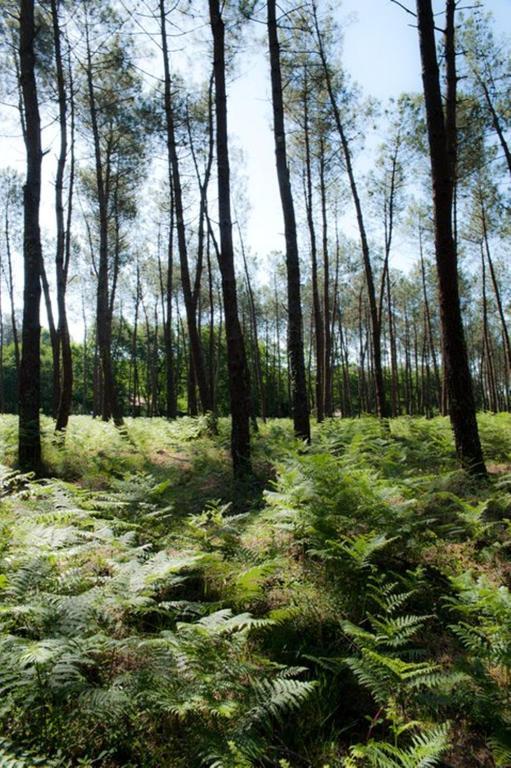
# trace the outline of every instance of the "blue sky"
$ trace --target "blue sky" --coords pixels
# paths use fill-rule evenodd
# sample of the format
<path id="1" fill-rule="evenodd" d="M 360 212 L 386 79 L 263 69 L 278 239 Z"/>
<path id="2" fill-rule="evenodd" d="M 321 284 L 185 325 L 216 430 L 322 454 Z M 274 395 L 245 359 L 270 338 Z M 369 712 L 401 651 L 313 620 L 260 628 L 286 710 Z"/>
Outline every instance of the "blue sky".
<path id="1" fill-rule="evenodd" d="M 248 216 L 247 239 L 254 251 L 262 257 L 271 251 L 284 249 L 283 228 L 274 163 L 267 65 L 262 36 L 259 51 L 239 61 L 243 74 L 230 85 L 229 108 L 230 131 L 243 152 L 251 209 Z M 343 0 L 336 14 L 344 29 L 344 65 L 366 94 L 385 100 L 404 91 L 420 90 L 421 86 L 421 73 L 418 49 L 417 30 L 410 25 L 414 19 L 389 0 Z M 511 0 L 486 0 L 484 6 L 494 14 L 497 31 L 511 36 Z M 437 7 L 440 11 L 444 3 L 436 2 Z M 413 8 L 414 0 L 409 0 L 408 7 Z"/>

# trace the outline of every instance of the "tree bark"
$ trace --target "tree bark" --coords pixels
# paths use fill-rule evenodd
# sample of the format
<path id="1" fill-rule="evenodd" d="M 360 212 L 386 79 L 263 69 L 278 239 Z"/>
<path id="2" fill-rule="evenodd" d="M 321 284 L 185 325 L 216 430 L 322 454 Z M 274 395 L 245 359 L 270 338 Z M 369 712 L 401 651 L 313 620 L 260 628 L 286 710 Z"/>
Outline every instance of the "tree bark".
<path id="1" fill-rule="evenodd" d="M 177 234 L 180 261 L 181 279 L 187 322 L 191 353 L 203 411 L 207 412 L 212 410 L 211 394 L 209 388 L 204 366 L 201 342 L 198 330 L 189 269 L 180 172 L 176 143 L 171 83 L 170 62 L 167 39 L 165 0 L 159 0 L 162 48 L 164 71 L 164 102 L 166 119 L 167 139 L 167 147 L 169 166 L 169 178 L 172 184 L 174 197 L 175 223 Z"/>
<path id="2" fill-rule="evenodd" d="M 57 418 L 58 409 L 60 398 L 60 344 L 57 329 L 55 324 L 49 284 L 47 276 L 45 263 L 42 255 L 40 273 L 43 293 L 48 323 L 52 356 L 52 414 L 53 418 Z"/>
<path id="3" fill-rule="evenodd" d="M 506 362 L 508 371 L 508 375 L 511 375 L 511 342 L 500 291 L 495 271 L 489 243 L 487 220 L 482 190 L 480 194 L 481 219 L 483 231 L 483 236 L 486 256 L 488 263 L 492 284 L 495 296 L 499 317 L 501 324 L 505 350 Z"/>
<path id="4" fill-rule="evenodd" d="M 19 44 L 20 66 L 20 77 L 25 125 L 26 169 L 26 180 L 23 192 L 24 218 L 24 242 L 23 246 L 24 266 L 23 322 L 22 331 L 22 348 L 19 383 L 19 423 L 18 460 L 21 470 L 39 472 L 41 468 L 40 407 L 40 310 L 41 288 L 40 278 L 42 254 L 39 218 L 42 158 L 40 117 L 35 69 L 35 43 L 34 0 L 20 0 L 20 37 Z"/>
<path id="5" fill-rule="evenodd" d="M 288 296 L 288 341 L 293 419 L 295 434 L 310 443 L 310 426 L 305 369 L 300 279 L 300 271 L 295 214 L 287 157 L 279 41 L 278 36 L 276 14 L 276 0 L 267 0 L 267 13 L 268 35 L 270 57 L 275 149 L 277 173 L 284 220 L 286 247 L 287 282 Z"/>
<path id="6" fill-rule="evenodd" d="M 323 400 L 325 417 L 331 417 L 333 413 L 332 392 L 331 340 L 330 293 L 330 273 L 327 218 L 326 186 L 325 173 L 326 166 L 324 140 L 321 135 L 320 140 L 320 188 L 322 223 L 323 276 L 323 331 L 324 335 L 323 354 Z"/>
<path id="7" fill-rule="evenodd" d="M 453 194 L 456 163 L 455 113 L 456 109 L 456 82 L 454 36 L 455 0 L 447 0 L 447 26 L 445 51 L 448 80 L 446 116 L 444 116 L 435 38 L 435 25 L 431 0 L 417 0 L 417 13 L 423 84 L 427 121 L 432 180 L 435 233 L 435 246 L 438 280 L 443 352 L 447 386 L 450 404 L 450 416 L 454 434 L 457 454 L 463 467 L 473 474 L 487 475 L 478 431 L 472 385 L 460 306 L 456 247 L 452 228 Z"/>
<path id="8" fill-rule="evenodd" d="M 57 166 L 55 190 L 55 205 L 57 232 L 56 255 L 55 261 L 56 275 L 58 323 L 59 373 L 60 377 L 60 353 L 62 357 L 62 377 L 59 381 L 59 400 L 57 410 L 56 431 L 65 430 L 68 422 L 71 406 L 73 382 L 73 373 L 71 345 L 67 318 L 66 297 L 67 278 L 70 250 L 70 231 L 74 167 L 71 171 L 69 189 L 67 231 L 66 230 L 63 194 L 64 175 L 68 148 L 67 121 L 67 102 L 63 60 L 61 48 L 61 35 L 58 12 L 58 0 L 51 0 L 51 5 L 59 113 L 60 149 Z"/>
<path id="9" fill-rule="evenodd" d="M 266 423 L 267 415 L 266 400 L 265 396 L 259 344 L 259 339 L 255 299 L 250 277 L 241 230 L 238 222 L 238 233 L 244 268 L 247 290 L 249 301 L 249 311 L 250 323 L 252 331 L 256 382 L 259 394 L 262 421 Z"/>
<path id="10" fill-rule="evenodd" d="M 221 274 L 228 362 L 229 389 L 231 413 L 231 448 L 234 476 L 241 476 L 251 471 L 250 456 L 250 429 L 249 425 L 250 405 L 250 392 L 248 382 L 248 374 L 244 342 L 239 319 L 234 261 L 230 191 L 230 172 L 228 148 L 226 85 L 225 80 L 225 57 L 224 24 L 221 13 L 219 0 L 209 0 L 210 21 L 213 41 L 216 123 L 216 135 L 220 245 L 219 264 Z"/>
<path id="11" fill-rule="evenodd" d="M 116 426 L 121 426 L 123 422 L 122 416 L 117 397 L 117 390 L 113 371 L 111 351 L 112 327 L 108 279 L 109 272 L 108 255 L 108 236 L 109 224 L 108 201 L 102 155 L 94 85 L 93 79 L 89 27 L 86 20 L 87 68 L 86 72 L 90 115 L 92 129 L 94 150 L 97 194 L 99 214 L 99 261 L 97 273 L 97 314 L 96 318 L 98 351 L 102 377 L 102 418 L 106 421 L 112 415 Z"/>
<path id="12" fill-rule="evenodd" d="M 312 167 L 311 159 L 309 125 L 308 90 L 307 80 L 305 78 L 303 107 L 304 113 L 305 170 L 305 201 L 310 244 L 312 293 L 316 362 L 315 402 L 316 408 L 316 417 L 318 424 L 324 420 L 324 394 L 323 377 L 324 355 L 324 331 L 319 290 L 316 237 L 313 208 Z"/>
<path id="13" fill-rule="evenodd" d="M 16 372 L 19 382 L 19 375 L 21 358 L 19 340 L 18 330 L 15 311 L 14 290 L 14 284 L 10 238 L 9 206 L 7 203 L 5 211 L 5 233 L 6 245 L 7 265 L 8 269 L 7 274 L 7 284 L 10 303 L 11 325 L 13 337 Z M 4 274 L 5 269 L 2 264 Z"/>
<path id="14" fill-rule="evenodd" d="M 435 348 L 432 324 L 430 308 L 426 280 L 426 274 L 422 243 L 422 230 L 419 225 L 419 244 L 422 288 L 423 292 L 423 298 L 425 311 L 429 348 L 432 360 L 434 373 L 437 397 L 437 402 L 440 413 L 443 413 L 442 408 L 442 386 Z"/>
<path id="15" fill-rule="evenodd" d="M 381 418 L 389 416 L 388 406 L 385 394 L 384 378 L 381 357 L 381 326 L 378 314 L 378 308 L 368 239 L 351 155 L 351 151 L 334 90 L 329 65 L 324 48 L 315 5 L 313 5 L 314 22 L 318 44 L 318 51 L 325 77 L 325 81 L 337 131 L 339 136 L 347 173 L 359 231 L 368 298 L 371 329 L 372 355 L 371 360 L 374 371 L 374 379 L 377 415 Z"/>

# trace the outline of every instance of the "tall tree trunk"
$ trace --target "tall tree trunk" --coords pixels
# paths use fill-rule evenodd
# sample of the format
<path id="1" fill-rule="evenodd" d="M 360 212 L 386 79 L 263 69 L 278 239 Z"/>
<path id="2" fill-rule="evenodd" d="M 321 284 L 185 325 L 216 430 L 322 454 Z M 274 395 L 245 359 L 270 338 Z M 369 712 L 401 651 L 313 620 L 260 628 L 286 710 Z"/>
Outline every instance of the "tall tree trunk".
<path id="1" fill-rule="evenodd" d="M 85 310 L 85 299 L 84 292 L 82 292 L 82 310 L 83 334 L 82 380 L 83 391 L 82 406 L 82 413 L 86 414 L 88 410 L 88 329 L 87 318 Z"/>
<path id="2" fill-rule="evenodd" d="M 485 353 L 487 387 L 490 410 L 496 413 L 498 410 L 498 398 L 495 373 L 493 350 L 489 325 L 488 318 L 487 285 L 485 255 L 483 247 L 483 243 L 481 243 L 482 291 L 482 311 L 483 333 L 483 349 Z"/>
<path id="3" fill-rule="evenodd" d="M 335 123 L 339 136 L 347 173 L 359 231 L 369 306 L 372 354 L 371 363 L 374 370 L 374 380 L 377 415 L 382 418 L 389 415 L 385 391 L 383 371 L 381 356 L 381 326 L 378 314 L 378 308 L 369 245 L 357 183 L 353 166 L 350 147 L 335 94 L 329 65 L 324 48 L 322 35 L 319 26 L 315 4 L 313 4 L 314 21 L 318 46 L 318 51 L 325 77 L 325 81 Z"/>
<path id="4" fill-rule="evenodd" d="M 35 69 L 35 57 L 34 44 L 36 32 L 34 21 L 34 0 L 20 0 L 20 39 L 19 44 L 20 66 L 20 83 L 22 92 L 25 127 L 26 167 L 26 179 L 24 189 L 24 243 L 23 247 L 24 265 L 24 279 L 22 349 L 19 383 L 19 420 L 18 461 L 22 470 L 39 472 L 41 467 L 40 408 L 40 306 L 41 290 L 40 275 L 42 255 L 39 219 L 42 156 L 40 119 Z"/>
<path id="5" fill-rule="evenodd" d="M 328 241 L 325 166 L 326 166 L 324 140 L 321 135 L 320 140 L 320 188 L 322 223 L 323 278 L 323 330 L 324 334 L 323 365 L 323 399 L 325 416 L 330 418 L 333 414 L 332 391 L 331 341 L 330 312 L 330 271 Z"/>
<path id="6" fill-rule="evenodd" d="M 220 253 L 219 265 L 221 274 L 228 362 L 229 389 L 231 412 L 231 449 L 234 474 L 240 476 L 250 471 L 250 429 L 249 425 L 250 403 L 250 395 L 245 348 L 239 319 L 234 262 L 230 191 L 230 172 L 228 146 L 226 86 L 225 81 L 225 55 L 224 24 L 221 13 L 219 0 L 209 0 L 210 21 L 213 40 L 216 123 L 216 132 Z"/>
<path id="7" fill-rule="evenodd" d="M 281 349 L 280 326 L 280 316 L 276 274 L 274 274 L 274 289 L 275 321 L 276 338 L 275 339 L 275 361 L 274 365 L 276 369 L 277 378 L 276 385 L 276 416 L 278 417 L 282 416 L 281 384 L 282 379 L 281 360 Z"/>
<path id="8" fill-rule="evenodd" d="M 324 358 L 324 341 L 325 337 L 319 290 L 316 236 L 313 209 L 312 167 L 310 144 L 309 117 L 309 99 L 307 74 L 305 70 L 304 81 L 304 97 L 303 101 L 304 121 L 305 167 L 305 200 L 311 257 L 311 269 L 312 295 L 315 338 L 316 366 L 316 384 L 315 388 L 316 416 L 318 423 L 322 422 L 324 417 L 324 395 L 323 374 Z"/>
<path id="9" fill-rule="evenodd" d="M 267 411 L 263 380 L 261 360 L 259 344 L 259 339 L 255 299 L 250 277 L 241 230 L 238 222 L 238 233 L 243 262 L 249 302 L 249 308 L 250 324 L 252 332 L 255 370 L 257 387 L 259 394 L 262 421 L 266 423 Z"/>
<path id="10" fill-rule="evenodd" d="M 349 362 L 349 346 L 345 338 L 345 334 L 343 322 L 343 317 L 341 308 L 339 305 L 337 309 L 340 347 L 342 366 L 343 391 L 342 406 L 342 416 L 352 416 L 352 407 L 351 388 Z"/>
<path id="11" fill-rule="evenodd" d="M 108 198 L 106 191 L 99 128 L 92 68 L 92 59 L 88 21 L 86 20 L 87 69 L 86 73 L 90 115 L 92 128 L 95 162 L 96 187 L 99 213 L 99 262 L 97 272 L 98 281 L 97 286 L 97 336 L 99 359 L 101 367 L 102 393 L 102 418 L 107 421 L 111 414 L 116 425 L 120 427 L 123 423 L 122 415 L 117 398 L 117 390 L 113 370 L 111 350 L 112 332 L 112 326 L 111 303 L 109 295 L 108 233 L 109 227 Z"/>
<path id="12" fill-rule="evenodd" d="M 136 272 L 136 279 L 135 306 L 132 337 L 131 360 L 131 393 L 132 415 L 135 416 L 139 415 L 140 402 L 139 401 L 139 385 L 138 362 L 138 335 L 139 315 L 142 291 L 141 287 L 140 270 L 139 264 L 137 259 Z"/>
<path id="13" fill-rule="evenodd" d="M 394 310 L 392 297 L 390 271 L 387 269 L 386 282 L 386 289 L 389 335 L 391 366 L 391 380 L 392 384 L 391 388 L 392 398 L 392 415 L 395 417 L 400 414 L 400 404 L 399 377 L 396 340 Z"/>
<path id="14" fill-rule="evenodd" d="M 165 364 L 165 408 L 167 420 L 176 418 L 177 412 L 175 380 L 172 323 L 173 266 L 173 255 L 174 241 L 173 237 L 174 227 L 174 201 L 171 187 L 170 204 L 170 219 L 167 246 L 167 262 L 166 279 L 164 283 L 161 266 L 160 270 L 160 284 L 162 300 L 163 329 Z"/>
<path id="15" fill-rule="evenodd" d="M 55 204 L 57 233 L 56 256 L 55 262 L 57 295 L 59 352 L 62 356 L 62 377 L 59 383 L 59 400 L 57 412 L 56 430 L 60 431 L 66 428 L 71 407 L 73 380 L 72 353 L 67 317 L 66 298 L 67 275 L 70 252 L 70 227 L 71 219 L 74 166 L 74 154 L 72 154 L 72 165 L 69 184 L 67 231 L 66 230 L 63 196 L 64 175 L 68 148 L 67 123 L 67 103 L 63 61 L 61 49 L 61 35 L 58 12 L 58 0 L 51 0 L 51 7 L 59 112 L 60 150 L 58 159 L 55 189 Z M 74 124 L 74 107 L 72 106 L 72 121 Z M 73 135 L 71 144 L 75 144 Z"/>
<path id="16" fill-rule="evenodd" d="M 211 395 L 213 415 L 216 413 L 215 390 L 216 373 L 215 362 L 215 315 L 214 290 L 210 246 L 211 238 L 208 230 L 206 246 L 206 254 L 208 281 L 209 328 L 209 338 L 208 342 L 209 356 L 209 384 Z"/>
<path id="17" fill-rule="evenodd" d="M 276 0 L 267 0 L 267 11 L 268 35 L 270 56 L 275 149 L 277 172 L 285 229 L 288 302 L 288 340 L 292 395 L 292 408 L 295 434 L 305 440 L 310 442 L 310 426 L 305 369 L 299 259 L 295 213 L 287 158 L 279 42 L 276 15 Z"/>
<path id="18" fill-rule="evenodd" d="M 209 388 L 204 366 L 201 342 L 198 330 L 188 260 L 180 170 L 176 144 L 173 103 L 172 98 L 172 86 L 166 27 L 166 15 L 165 0 L 159 0 L 160 20 L 160 26 L 164 71 L 164 101 L 166 120 L 168 161 L 169 165 L 169 178 L 173 188 L 176 225 L 180 263 L 181 279 L 187 322 L 191 353 L 203 411 L 207 412 L 212 410 L 211 394 Z"/>
<path id="19" fill-rule="evenodd" d="M 439 287 L 439 298 L 442 327 L 442 338 L 447 386 L 450 404 L 450 416 L 454 434 L 457 453 L 462 466 L 472 473 L 485 476 L 486 472 L 478 430 L 472 385 L 460 306 L 458 279 L 457 256 L 452 227 L 453 188 L 456 169 L 456 83 L 454 31 L 455 0 L 446 0 L 447 17 L 445 49 L 448 85 L 446 115 L 444 116 L 435 38 L 435 25 L 431 0 L 417 0 L 417 12 L 423 84 L 426 110 L 432 176 L 436 258 Z"/>

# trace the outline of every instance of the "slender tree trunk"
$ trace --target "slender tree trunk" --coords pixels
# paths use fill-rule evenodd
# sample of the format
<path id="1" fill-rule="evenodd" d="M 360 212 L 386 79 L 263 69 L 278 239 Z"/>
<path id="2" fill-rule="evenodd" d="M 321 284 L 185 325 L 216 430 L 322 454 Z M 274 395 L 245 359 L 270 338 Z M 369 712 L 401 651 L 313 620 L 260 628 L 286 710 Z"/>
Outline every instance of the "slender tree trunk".
<path id="1" fill-rule="evenodd" d="M 483 227 L 483 236 L 486 256 L 488 263 L 492 285 L 494 292 L 504 341 L 505 353 L 507 363 L 508 373 L 511 373 L 511 343 L 500 291 L 495 271 L 489 243 L 487 222 L 486 211 L 484 205 L 484 200 L 481 192 L 480 196 L 481 214 L 481 219 Z"/>
<path id="2" fill-rule="evenodd" d="M 5 398 L 4 375 L 4 341 L 5 343 L 4 334 L 3 309 L 2 282 L 0 277 L 0 413 L 4 413 L 5 409 Z M 2 271 L 2 258 L 0 253 L 0 276 Z"/>
<path id="3" fill-rule="evenodd" d="M 335 123 L 339 136 L 354 205 L 361 244 L 363 262 L 369 306 L 372 350 L 372 357 L 371 361 L 374 371 L 374 380 L 377 415 L 382 418 L 389 415 L 385 392 L 384 380 L 381 356 L 381 325 L 379 320 L 374 279 L 369 246 L 362 208 L 353 166 L 350 147 L 333 87 L 329 64 L 327 60 L 317 16 L 316 8 L 314 3 L 313 8 L 314 21 L 318 45 L 318 51 L 325 77 L 325 81 L 331 105 Z"/>
<path id="4" fill-rule="evenodd" d="M 424 93 L 426 110 L 432 177 L 435 232 L 435 246 L 439 287 L 439 297 L 442 332 L 443 352 L 450 405 L 450 416 L 455 438 L 456 450 L 462 466 L 472 473 L 482 475 L 486 473 L 477 424 L 472 385 L 460 306 L 456 249 L 452 229 L 453 190 L 456 166 L 456 82 L 454 36 L 455 0 L 446 0 L 447 17 L 445 50 L 448 81 L 446 115 L 444 116 L 435 38 L 435 24 L 431 0 L 417 0 L 417 12 Z"/>
<path id="5" fill-rule="evenodd" d="M 423 255 L 422 238 L 422 230 L 419 226 L 419 245 L 420 255 L 421 277 L 425 312 L 427 324 L 427 329 L 429 345 L 433 366 L 436 388 L 438 408 L 440 413 L 446 415 L 443 411 L 443 403 L 442 386 L 436 354 L 429 301 L 427 289 L 425 264 Z"/>
<path id="6" fill-rule="evenodd" d="M 492 343 L 488 319 L 487 285 L 486 270 L 486 264 L 483 243 L 481 243 L 481 258 L 482 298 L 482 312 L 483 334 L 483 350 L 485 351 L 487 387 L 490 410 L 496 413 L 498 410 L 498 398 L 496 385 Z"/>
<path id="7" fill-rule="evenodd" d="M 413 393 L 411 369 L 410 350 L 410 327 L 407 302 L 405 300 L 404 309 L 404 323 L 405 327 L 404 340 L 404 346 L 405 368 L 406 411 L 409 416 L 413 416 Z"/>
<path id="8" fill-rule="evenodd" d="M 140 267 L 137 260 L 136 271 L 136 285 L 134 315 L 133 326 L 131 356 L 132 381 L 131 390 L 131 396 L 130 398 L 133 416 L 139 415 L 139 384 L 138 361 L 138 335 L 139 315 L 142 292 L 140 274 Z"/>
<path id="9" fill-rule="evenodd" d="M 177 414 L 176 391 L 174 368 L 174 359 L 172 341 L 172 303 L 173 281 L 173 217 L 172 215 L 169 229 L 168 244 L 167 272 L 165 298 L 166 311 L 164 329 L 165 355 L 166 389 L 166 413 L 168 419 L 175 419 Z"/>
<path id="10" fill-rule="evenodd" d="M 209 0 L 210 21 L 213 40 L 216 119 L 216 132 L 220 253 L 219 265 L 221 273 L 227 347 L 229 387 L 231 414 L 231 449 L 234 473 L 237 477 L 251 471 L 250 460 L 250 429 L 249 425 L 250 403 L 250 392 L 248 382 L 248 373 L 244 343 L 239 319 L 234 260 L 230 191 L 230 176 L 227 123 L 227 106 L 225 76 L 225 57 L 224 24 L 221 13 L 219 0 Z"/>
<path id="11" fill-rule="evenodd" d="M 158 304 L 155 300 L 154 309 L 154 327 L 153 344 L 151 360 L 151 414 L 153 417 L 159 415 L 159 397 L 158 374 L 159 340 L 159 327 Z"/>
<path id="12" fill-rule="evenodd" d="M 299 258 L 295 215 L 287 157 L 279 41 L 278 37 L 276 13 L 276 0 L 268 0 L 267 5 L 268 36 L 270 56 L 275 149 L 277 173 L 285 227 L 288 298 L 288 339 L 292 396 L 292 408 L 295 433 L 304 440 L 310 441 L 310 425 L 305 370 Z"/>
<path id="13" fill-rule="evenodd" d="M 41 468 L 40 407 L 40 306 L 41 290 L 40 275 L 42 255 L 39 219 L 42 156 L 40 119 L 36 79 L 34 42 L 36 33 L 34 19 L 34 0 L 20 0 L 20 40 L 19 44 L 20 66 L 20 82 L 22 93 L 25 128 L 26 163 L 26 179 L 24 189 L 24 279 L 22 349 L 19 383 L 19 424 L 18 461 L 22 470 L 39 472 Z"/>
<path id="14" fill-rule="evenodd" d="M 216 414 L 215 389 L 216 372 L 215 363 L 215 317 L 214 290 L 212 269 L 210 247 L 211 238 L 208 230 L 206 249 L 206 254 L 208 281 L 209 326 L 209 384 L 211 396 L 213 414 Z"/>
<path id="15" fill-rule="evenodd" d="M 342 311 L 340 306 L 338 306 L 337 312 L 342 365 L 343 390 L 342 409 L 342 416 L 352 416 L 352 407 L 351 388 L 349 364 L 349 349 L 345 337 Z"/>
<path id="16" fill-rule="evenodd" d="M 316 236 L 313 209 L 312 175 L 310 145 L 308 111 L 308 90 L 304 89 L 304 128 L 305 150 L 305 170 L 306 174 L 305 187 L 305 199 L 311 256 L 311 269 L 312 292 L 316 362 L 316 382 L 315 391 L 316 417 L 318 424 L 324 420 L 324 388 L 323 384 L 324 342 L 323 315 L 321 309 L 318 274 Z"/>
<path id="17" fill-rule="evenodd" d="M 85 296 L 83 291 L 82 294 L 82 306 L 83 336 L 83 351 L 82 366 L 83 370 L 82 372 L 83 376 L 82 381 L 83 390 L 82 409 L 83 414 L 86 414 L 88 410 L 88 331 L 87 318 L 85 310 Z"/>
<path id="18" fill-rule="evenodd" d="M 274 274 L 274 293 L 275 315 L 275 328 L 276 332 L 275 347 L 275 366 L 277 375 L 276 388 L 276 401 L 277 405 L 276 410 L 276 416 L 280 417 L 282 413 L 281 385 L 282 381 L 281 354 L 280 321 L 279 305 L 278 296 L 276 274 Z"/>
<path id="19" fill-rule="evenodd" d="M 10 305 L 11 323 L 13 338 L 17 379 L 19 383 L 20 364 L 21 358 L 18 330 L 15 311 L 14 288 L 14 283 L 10 237 L 9 206 L 6 204 L 5 217 L 5 235 L 6 245 L 7 267 L 7 283 Z"/>
<path id="20" fill-rule="evenodd" d="M 267 413 L 266 400 L 264 388 L 260 350 L 259 345 L 259 339 L 255 299 L 250 278 L 243 240 L 240 227 L 238 222 L 238 231 L 246 281 L 248 297 L 249 299 L 250 323 L 252 331 L 253 341 L 254 359 L 256 378 L 256 382 L 259 393 L 262 420 L 266 423 Z"/>
<path id="21" fill-rule="evenodd" d="M 319 288 L 316 236 L 313 209 L 312 165 L 310 143 L 309 110 L 309 93 L 308 70 L 305 66 L 304 75 L 303 102 L 305 155 L 305 201 L 310 244 L 312 275 L 311 273 L 314 328 L 314 333 L 316 359 L 315 395 L 316 417 L 318 424 L 324 420 L 324 344 L 325 338 Z"/>
<path id="22" fill-rule="evenodd" d="M 97 289 L 97 336 L 99 359 L 101 367 L 102 397 L 102 417 L 105 421 L 112 415 L 116 425 L 121 426 L 123 421 L 117 397 L 117 390 L 113 370 L 111 351 L 112 331 L 111 303 L 109 295 L 108 233 L 109 229 L 108 197 L 106 191 L 97 111 L 92 68 L 92 60 L 88 22 L 86 20 L 87 73 L 86 71 L 90 115 L 92 128 L 95 162 L 96 186 L 99 214 L 99 261 L 97 273 L 98 280 Z"/>
<path id="23" fill-rule="evenodd" d="M 166 27 L 166 15 L 165 0 L 159 0 L 160 20 L 160 26 L 164 71 L 164 102 L 166 119 L 168 160 L 169 164 L 169 177 L 173 188 L 176 225 L 180 263 L 181 279 L 187 322 L 191 353 L 203 411 L 207 412 L 212 410 L 211 396 L 205 371 L 200 337 L 197 326 L 189 267 L 182 195 L 181 178 L 176 143 L 172 94 L 172 86 Z"/>
<path id="24" fill-rule="evenodd" d="M 177 410 L 175 383 L 174 358 L 172 324 L 172 316 L 173 271 L 174 263 L 173 253 L 174 211 L 174 202 L 172 188 L 170 184 L 170 218 L 167 245 L 167 258 L 166 279 L 164 280 L 163 270 L 160 257 L 160 251 L 158 247 L 158 261 L 161 301 L 163 332 L 165 367 L 165 410 L 166 418 L 170 420 L 176 418 Z"/>
<path id="25" fill-rule="evenodd" d="M 58 12 L 58 0 L 51 0 L 51 8 L 59 110 L 60 150 L 58 159 L 55 189 L 55 202 L 57 237 L 55 266 L 56 270 L 57 303 L 58 315 L 58 330 L 57 334 L 59 355 L 59 376 L 60 378 L 60 352 L 62 356 L 62 379 L 59 378 L 59 400 L 57 410 L 56 430 L 60 431 L 66 428 L 71 407 L 73 380 L 72 353 L 67 317 L 66 298 L 67 274 L 69 265 L 70 245 L 70 232 L 74 167 L 71 170 L 69 188 L 67 234 L 66 229 L 63 196 L 64 173 L 66 164 L 68 139 L 67 132 L 67 103 L 63 61 L 61 49 L 61 35 Z"/>
<path id="26" fill-rule="evenodd" d="M 325 171 L 325 153 L 324 140 L 321 135 L 320 140 L 320 188 L 322 223 L 323 278 L 323 330 L 324 334 L 323 365 L 323 394 L 324 412 L 326 417 L 331 417 L 333 413 L 332 396 L 331 336 L 330 321 L 330 271 L 328 241 L 326 192 Z"/>
<path id="27" fill-rule="evenodd" d="M 52 414 L 53 418 L 57 417 L 60 398 L 60 343 L 57 329 L 55 324 L 49 284 L 44 260 L 42 256 L 41 263 L 40 274 L 50 336 L 50 341 L 52 352 Z"/>
<path id="28" fill-rule="evenodd" d="M 399 380 L 395 326 L 394 310 L 392 298 L 390 273 L 387 269 L 386 284 L 387 306 L 388 315 L 389 335 L 391 366 L 391 380 L 392 384 L 391 388 L 392 396 L 392 415 L 395 417 L 400 414 L 400 403 Z"/>
<path id="29" fill-rule="evenodd" d="M 495 108 L 487 85 L 483 80 L 479 78 L 479 82 L 483 91 L 484 97 L 488 107 L 491 116 L 494 129 L 497 135 L 503 152 L 505 157 L 507 166 L 511 175 L 511 151 L 506 139 L 503 127 L 502 127 L 500 118 Z"/>

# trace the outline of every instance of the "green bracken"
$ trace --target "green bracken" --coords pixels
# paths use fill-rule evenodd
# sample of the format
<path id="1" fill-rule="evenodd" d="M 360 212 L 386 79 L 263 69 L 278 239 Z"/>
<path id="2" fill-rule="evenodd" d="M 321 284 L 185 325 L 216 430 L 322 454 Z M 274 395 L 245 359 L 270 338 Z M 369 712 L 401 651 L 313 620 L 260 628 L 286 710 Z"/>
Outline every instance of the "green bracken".
<path id="1" fill-rule="evenodd" d="M 218 434 L 211 435 L 203 419 L 127 419 L 124 430 L 84 417 L 73 417 L 64 439 L 55 440 L 47 420 L 43 452 L 48 479 L 33 479 L 10 470 L 15 458 L 15 418 L 0 416 L 1 463 L 0 541 L 0 766 L 116 766 L 154 768 L 278 766 L 332 768 L 502 767 L 511 761 L 511 612 L 509 552 L 511 541 L 511 416 L 480 415 L 480 428 L 491 476 L 481 484 L 458 470 L 446 419 L 328 420 L 316 430 L 311 447 L 294 439 L 289 421 L 269 421 L 253 439 L 255 478 L 233 485 L 227 463 L 228 425 L 220 420 Z"/>

